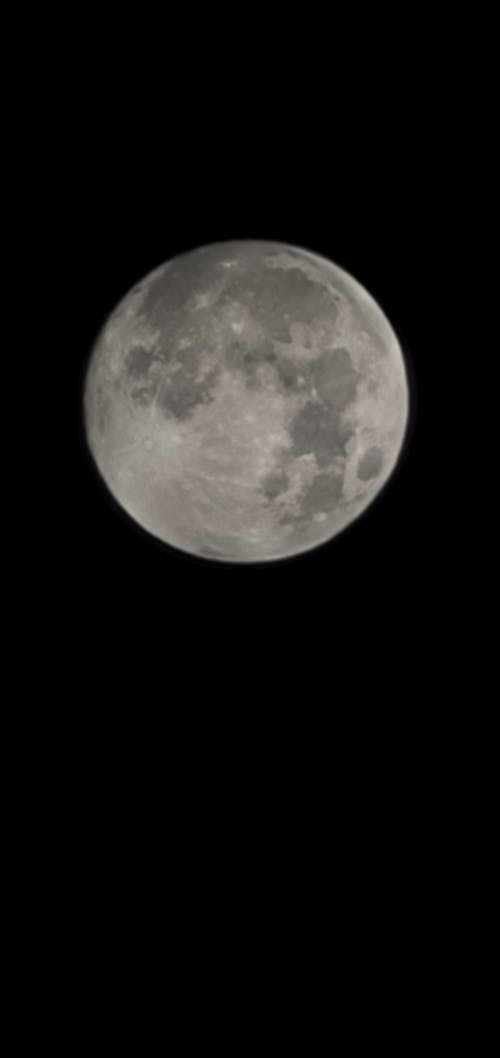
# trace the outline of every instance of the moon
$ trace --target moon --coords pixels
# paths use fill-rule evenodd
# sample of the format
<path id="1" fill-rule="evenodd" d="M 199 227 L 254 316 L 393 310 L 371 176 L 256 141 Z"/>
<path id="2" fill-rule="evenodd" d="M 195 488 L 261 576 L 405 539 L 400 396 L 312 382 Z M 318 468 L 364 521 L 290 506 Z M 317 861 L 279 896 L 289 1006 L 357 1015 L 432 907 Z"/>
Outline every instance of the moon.
<path id="1" fill-rule="evenodd" d="M 400 456 L 408 423 L 409 389 L 405 361 L 394 330 L 377 302 L 355 278 L 331 261 L 307 249 L 278 242 L 241 239 L 197 247 L 162 264 L 131 288 L 107 318 L 91 351 L 82 392 L 86 440 L 98 472 L 117 503 L 137 524 L 164 543 L 198 558 L 234 563 L 268 562 L 297 555 L 335 538 L 370 506 L 392 474 Z"/>

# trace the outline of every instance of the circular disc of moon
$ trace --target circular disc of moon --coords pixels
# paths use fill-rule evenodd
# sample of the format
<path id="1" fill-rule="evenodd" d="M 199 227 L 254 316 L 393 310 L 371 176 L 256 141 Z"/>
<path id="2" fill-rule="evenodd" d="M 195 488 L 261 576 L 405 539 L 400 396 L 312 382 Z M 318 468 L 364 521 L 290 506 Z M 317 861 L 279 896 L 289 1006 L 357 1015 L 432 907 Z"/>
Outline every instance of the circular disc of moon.
<path id="1" fill-rule="evenodd" d="M 408 379 L 401 347 L 385 314 L 364 287 L 336 264 L 306 249 L 275 242 L 246 240 L 205 245 L 167 261 L 132 288 L 107 319 L 91 352 L 84 387 L 83 406 L 87 442 L 95 463 L 112 496 L 132 519 L 156 538 L 193 556 L 234 563 L 273 561 L 308 551 L 338 535 L 371 504 L 396 467 L 405 436 L 409 409 Z"/>

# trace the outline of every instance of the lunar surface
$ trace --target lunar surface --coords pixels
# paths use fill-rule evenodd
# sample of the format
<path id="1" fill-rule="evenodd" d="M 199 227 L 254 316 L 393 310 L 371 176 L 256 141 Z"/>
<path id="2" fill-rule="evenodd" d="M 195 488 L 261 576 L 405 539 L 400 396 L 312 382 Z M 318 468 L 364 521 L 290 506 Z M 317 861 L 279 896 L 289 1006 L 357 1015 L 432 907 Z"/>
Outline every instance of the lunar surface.
<path id="1" fill-rule="evenodd" d="M 97 469 L 117 503 L 143 528 L 168 545 L 202 558 L 237 563 L 277 560 L 308 551 L 338 535 L 370 505 L 392 473 L 400 455 L 408 418 L 408 380 L 401 348 L 389 321 L 371 295 L 350 275 L 330 261 L 304 249 L 275 242 L 237 241 L 206 245 L 167 261 L 133 287 L 109 316 L 91 352 L 82 401 L 87 441 Z"/>

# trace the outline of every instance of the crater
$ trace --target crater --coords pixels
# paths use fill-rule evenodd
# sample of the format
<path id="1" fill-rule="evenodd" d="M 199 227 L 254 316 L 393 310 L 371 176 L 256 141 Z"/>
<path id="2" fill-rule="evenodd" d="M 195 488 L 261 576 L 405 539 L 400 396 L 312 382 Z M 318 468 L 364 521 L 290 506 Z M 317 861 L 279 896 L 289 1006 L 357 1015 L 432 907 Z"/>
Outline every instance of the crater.
<path id="1" fill-rule="evenodd" d="M 378 475 L 382 467 L 383 461 L 383 454 L 380 448 L 374 447 L 370 447 L 363 455 L 358 462 L 357 467 L 357 477 L 363 481 L 367 481 Z"/>

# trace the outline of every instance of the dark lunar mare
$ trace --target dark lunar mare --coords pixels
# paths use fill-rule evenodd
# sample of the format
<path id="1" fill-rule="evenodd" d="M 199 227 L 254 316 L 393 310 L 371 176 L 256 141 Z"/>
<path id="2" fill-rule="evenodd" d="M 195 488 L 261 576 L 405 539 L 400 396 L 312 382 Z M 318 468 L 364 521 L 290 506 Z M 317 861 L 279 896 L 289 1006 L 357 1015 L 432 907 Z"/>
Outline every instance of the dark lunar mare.
<path id="1" fill-rule="evenodd" d="M 357 467 L 357 475 L 360 480 L 366 481 L 376 476 L 382 468 L 383 460 L 383 452 L 377 447 L 370 447 L 364 454 L 359 461 Z"/>
<path id="2" fill-rule="evenodd" d="M 344 455 L 347 442 L 351 434 L 351 427 L 342 423 L 340 410 L 329 407 L 322 400 L 315 401 L 311 400 L 296 414 L 289 427 L 289 431 L 293 441 L 293 447 L 290 457 L 295 458 L 299 455 L 313 453 L 319 466 L 329 466 L 333 458 Z"/>
<path id="3" fill-rule="evenodd" d="M 299 389 L 299 375 L 303 376 L 306 386 L 310 376 L 309 364 L 298 365 L 277 353 L 273 343 L 277 341 L 288 343 L 292 341 L 291 326 L 294 322 L 331 338 L 338 314 L 336 303 L 326 285 L 310 278 L 300 268 L 262 267 L 262 247 L 253 245 L 248 259 L 233 270 L 224 269 L 221 263 L 221 247 L 216 247 L 186 255 L 149 282 L 138 319 L 161 334 L 159 348 L 153 352 L 136 345 L 127 352 L 126 363 L 129 378 L 142 384 L 132 394 L 141 404 L 154 398 L 156 383 L 150 384 L 150 370 L 160 362 L 167 366 L 171 358 L 179 359 L 183 367 L 174 374 L 165 373 L 158 395 L 158 403 L 166 415 L 183 419 L 192 414 L 198 404 L 207 399 L 207 388 L 215 386 L 218 375 L 215 369 L 206 380 L 196 381 L 202 359 L 217 348 L 221 338 L 219 321 L 225 309 L 239 302 L 255 316 L 263 335 L 258 341 L 242 333 L 227 344 L 224 350 L 225 362 L 234 370 L 241 370 L 250 389 L 259 387 L 259 366 L 263 364 L 274 368 L 286 393 Z M 193 321 L 188 339 L 192 344 L 177 352 L 180 337 L 186 338 L 186 319 Z M 199 309 L 197 299 L 203 292 L 216 297 L 210 306 Z M 228 246 L 228 257 L 238 250 Z M 322 385 L 321 364 L 317 381 Z"/>
<path id="4" fill-rule="evenodd" d="M 318 359 L 313 362 L 311 366 L 312 379 L 317 390 L 319 397 L 331 407 L 342 412 L 355 398 L 360 375 L 353 365 L 349 351 L 343 347 L 333 348 L 329 348 L 323 351 Z"/>
<path id="5" fill-rule="evenodd" d="M 200 404 L 208 404 L 214 399 L 216 383 L 220 374 L 220 369 L 213 369 L 205 375 L 203 379 L 197 382 L 195 374 L 185 370 L 179 372 L 172 378 L 165 378 L 160 384 L 157 402 L 159 407 L 169 419 L 172 415 L 179 420 L 188 419 Z"/>
<path id="6" fill-rule="evenodd" d="M 133 379 L 139 379 L 147 375 L 151 366 L 154 355 L 152 350 L 149 350 L 140 345 L 132 345 L 127 351 L 125 355 L 125 365 L 128 375 Z"/>

